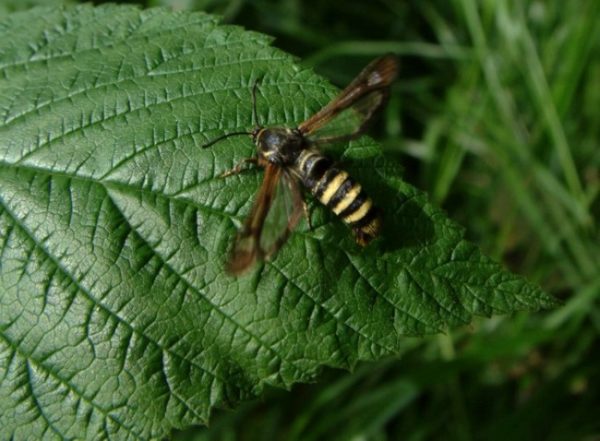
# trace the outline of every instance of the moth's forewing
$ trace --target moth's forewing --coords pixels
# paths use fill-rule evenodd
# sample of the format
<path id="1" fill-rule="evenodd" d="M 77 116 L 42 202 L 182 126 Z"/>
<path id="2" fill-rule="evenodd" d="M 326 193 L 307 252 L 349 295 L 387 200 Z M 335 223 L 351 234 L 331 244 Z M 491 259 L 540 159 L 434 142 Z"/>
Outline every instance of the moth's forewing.
<path id="1" fill-rule="evenodd" d="M 384 105 L 389 94 L 389 87 L 396 77 L 398 70 L 397 58 L 392 55 L 386 55 L 375 60 L 365 67 L 357 77 L 335 98 L 328 104 L 314 115 L 300 124 L 298 128 L 302 134 L 313 139 L 317 138 L 316 133 L 331 123 L 337 124 L 341 122 L 339 118 L 343 119 L 349 117 L 346 115 L 353 115 L 359 119 L 354 125 L 346 127 L 345 133 L 336 135 L 325 135 L 332 140 L 350 139 L 359 135 L 378 109 Z"/>
<path id="2" fill-rule="evenodd" d="M 227 267 L 228 272 L 234 275 L 242 274 L 249 269 L 257 262 L 274 254 L 283 244 L 300 219 L 302 208 L 302 202 L 301 195 L 296 182 L 285 169 L 271 163 L 266 163 L 264 178 L 251 211 L 236 239 Z"/>
<path id="3" fill-rule="evenodd" d="M 282 169 L 272 164 L 268 163 L 265 168 L 263 180 L 251 210 L 236 238 L 227 267 L 228 272 L 235 275 L 239 275 L 248 269 L 258 260 L 262 258 L 261 250 L 259 245 L 261 233 L 266 216 L 272 204 L 275 193 L 275 189 L 281 176 Z"/>

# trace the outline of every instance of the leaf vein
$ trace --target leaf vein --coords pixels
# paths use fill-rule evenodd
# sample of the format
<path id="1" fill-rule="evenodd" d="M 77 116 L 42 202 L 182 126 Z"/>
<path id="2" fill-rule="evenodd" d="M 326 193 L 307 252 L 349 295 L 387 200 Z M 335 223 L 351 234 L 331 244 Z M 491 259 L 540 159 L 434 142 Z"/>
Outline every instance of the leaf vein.
<path id="1" fill-rule="evenodd" d="M 59 429 L 55 427 L 46 414 L 38 399 L 33 387 L 33 381 L 30 363 L 27 359 L 25 363 L 25 367 L 27 378 L 27 386 L 26 386 L 34 404 L 39 414 L 45 422 L 47 427 L 53 431 L 57 435 L 62 439 L 66 438 Z"/>
<path id="2" fill-rule="evenodd" d="M 122 38 L 105 45 L 93 46 L 80 50 L 56 54 L 46 57 L 33 58 L 33 60 L 31 55 L 28 59 L 10 63 L 0 64 L 0 72 L 16 67 L 27 66 L 36 63 L 44 63 L 65 58 L 80 56 L 88 52 L 99 51 L 114 48 L 123 43 L 132 44 L 130 43 L 138 38 L 128 40 L 129 35 L 134 35 L 131 33 Z M 179 26 L 172 27 L 167 29 L 160 29 L 159 33 L 169 34 L 177 31 L 182 28 L 186 28 L 193 24 L 208 23 L 213 25 L 216 29 L 215 22 L 210 22 L 206 20 L 200 20 L 196 22 L 187 22 Z M 156 32 L 152 32 L 147 34 L 139 34 L 139 39 L 143 40 L 153 36 Z M 69 34 L 77 35 L 75 31 L 79 28 L 74 28 Z"/>
<path id="3" fill-rule="evenodd" d="M 110 411 L 103 409 L 100 405 L 96 404 L 92 398 L 89 398 L 68 380 L 59 375 L 50 368 L 44 365 L 44 363 L 35 359 L 32 354 L 25 354 L 18 344 L 9 339 L 5 333 L 0 332 L 0 338 L 18 354 L 22 358 L 26 361 L 28 368 L 31 363 L 36 366 L 37 366 L 64 386 L 71 391 L 78 397 L 86 401 L 92 407 L 98 411 L 104 416 L 104 420 L 111 419 L 121 427 L 122 427 L 137 438 L 141 440 L 145 439 L 142 435 L 138 433 L 133 429 L 122 422 L 114 415 L 110 414 Z"/>
<path id="4" fill-rule="evenodd" d="M 387 303 L 396 311 L 398 311 L 404 314 L 408 317 L 425 326 L 425 328 L 431 327 L 424 320 L 410 313 L 405 309 L 394 303 L 384 295 L 379 296 Z M 351 257 L 348 252 L 340 247 L 337 248 L 343 252 L 351 266 L 361 279 L 365 281 L 370 288 L 375 292 L 379 294 L 382 294 L 379 289 L 376 288 L 366 276 L 364 276 L 357 266 L 354 263 Z"/>
<path id="5" fill-rule="evenodd" d="M 13 220 L 25 233 L 30 238 L 31 242 L 41 250 L 51 261 L 58 270 L 69 279 L 78 290 L 95 305 L 128 329 L 153 344 L 162 351 L 166 351 L 170 353 L 174 356 L 196 367 L 223 382 L 225 382 L 217 374 L 191 360 L 168 349 L 142 331 L 136 328 L 113 311 L 107 307 L 80 284 L 78 280 L 58 261 L 54 257 L 45 246 L 38 242 L 32 232 L 24 225 L 20 221 L 8 208 L 0 194 L 0 204 Z"/>
<path id="6" fill-rule="evenodd" d="M 308 298 L 312 301 L 313 304 L 319 307 L 335 320 L 338 324 L 339 323 L 358 335 L 364 338 L 371 343 L 383 349 L 389 353 L 393 352 L 393 348 L 384 345 L 376 341 L 371 337 L 357 329 L 356 329 L 351 325 L 346 322 L 341 320 L 330 310 L 326 306 L 319 302 L 306 291 L 301 288 L 278 267 L 272 262 L 274 261 L 269 261 L 267 264 L 279 272 L 286 280 L 289 283 L 301 292 Z"/>
<path id="7" fill-rule="evenodd" d="M 287 362 L 288 360 L 280 354 L 272 347 L 224 311 L 211 301 L 209 297 L 185 278 L 168 263 L 167 258 L 164 257 L 147 242 L 143 235 L 138 233 L 135 227 L 121 210 L 118 204 L 113 200 L 108 187 L 104 187 L 112 201 L 113 205 L 119 212 L 126 223 L 134 234 L 149 247 L 149 248 L 171 273 L 180 280 L 190 291 L 194 292 L 207 303 L 209 307 L 226 320 L 233 324 L 238 329 L 260 344 L 264 348 L 282 361 Z"/>
<path id="8" fill-rule="evenodd" d="M 58 141 L 63 140 L 69 136 L 83 131 L 123 116 L 134 114 L 144 110 L 158 107 L 171 105 L 175 102 L 184 99 L 188 99 L 198 97 L 205 95 L 213 95 L 217 93 L 245 90 L 251 89 L 249 85 L 240 86 L 225 87 L 193 93 L 180 95 L 173 98 L 168 98 L 163 101 L 146 104 L 136 108 L 128 107 L 126 111 L 117 112 L 112 115 L 90 122 L 86 124 L 82 124 L 72 129 L 65 130 L 57 136 L 53 137 L 49 137 L 44 141 L 40 143 L 31 150 L 21 156 L 14 164 L 19 164 L 24 162 L 27 158 Z M 307 84 L 293 81 L 289 81 L 275 84 L 278 86 L 295 84 L 305 86 Z"/>
<path id="9" fill-rule="evenodd" d="M 234 65 L 239 65 L 248 63 L 266 61 L 266 62 L 277 61 L 286 61 L 287 57 L 272 57 L 268 58 L 256 58 L 245 60 L 239 60 L 225 63 L 213 64 L 196 68 L 179 70 L 153 74 L 151 69 L 142 75 L 120 78 L 114 81 L 100 83 L 96 83 L 91 87 L 86 87 L 72 92 L 70 91 L 65 95 L 44 102 L 40 105 L 20 113 L 16 114 L 9 118 L 5 117 L 3 123 L 0 127 L 4 127 L 8 126 L 16 121 L 23 119 L 34 112 L 38 112 L 48 107 L 76 97 L 94 91 L 120 85 L 127 82 L 131 82 L 135 85 L 135 81 L 148 78 L 156 79 L 162 77 L 183 75 L 207 69 L 226 67 Z M 12 106 L 12 101 L 5 111 L 6 114 L 10 113 L 10 109 Z M 81 75 L 78 70 L 76 76 Z M 202 48 L 205 49 L 214 49 L 212 48 Z"/>
<path id="10" fill-rule="evenodd" d="M 441 309 L 448 313 L 449 316 L 456 318 L 460 322 L 464 322 L 464 319 L 462 318 L 453 311 L 449 309 L 439 301 L 435 297 L 428 289 L 426 289 L 414 275 L 408 266 L 404 269 L 405 272 L 410 278 L 428 298 L 429 298 Z"/>

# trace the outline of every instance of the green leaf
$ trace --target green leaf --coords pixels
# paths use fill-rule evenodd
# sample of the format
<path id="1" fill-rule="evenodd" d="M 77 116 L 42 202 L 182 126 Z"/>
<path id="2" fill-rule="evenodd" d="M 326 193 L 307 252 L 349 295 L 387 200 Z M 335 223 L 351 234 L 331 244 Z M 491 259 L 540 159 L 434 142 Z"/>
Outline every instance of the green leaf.
<path id="1" fill-rule="evenodd" d="M 57 7 L 62 5 L 73 4 L 76 0 L 0 0 L 0 17 L 2 17 L 2 14 L 6 14 L 17 11 L 21 11 L 25 10 L 30 9 L 37 6 L 53 6 Z"/>
<path id="2" fill-rule="evenodd" d="M 431 333 L 469 322 L 473 316 L 552 306 L 553 301 L 536 287 L 505 271 L 463 239 L 463 230 L 428 203 L 425 195 L 401 181 L 396 163 L 381 156 L 376 145 L 367 137 L 346 147 L 340 158 L 385 211 L 383 238 L 362 252 L 354 243 L 347 228 L 328 211 L 315 206 L 313 232 L 303 222 L 273 261 L 238 279 L 228 276 L 223 268 L 232 240 L 250 207 L 262 175 L 259 170 L 223 179 L 215 177 L 255 151 L 249 138 L 231 138 L 204 150 L 198 147 L 220 133 L 251 128 L 250 85 L 262 77 L 258 98 L 258 115 L 264 124 L 294 126 L 329 100 L 337 91 L 324 80 L 297 66 L 291 57 L 270 46 L 270 38 L 230 26 L 220 26 L 212 16 L 112 6 L 94 8 L 86 6 L 69 9 L 41 9 L 10 15 L 0 25 L 0 324 L 0 422 L 5 437 L 15 439 L 109 438 L 116 439 L 161 438 L 172 429 L 207 421 L 213 406 L 228 406 L 259 393 L 266 384 L 289 388 L 292 383 L 313 380 L 323 366 L 352 368 L 358 360 L 372 360 L 398 352 L 402 336 Z"/>

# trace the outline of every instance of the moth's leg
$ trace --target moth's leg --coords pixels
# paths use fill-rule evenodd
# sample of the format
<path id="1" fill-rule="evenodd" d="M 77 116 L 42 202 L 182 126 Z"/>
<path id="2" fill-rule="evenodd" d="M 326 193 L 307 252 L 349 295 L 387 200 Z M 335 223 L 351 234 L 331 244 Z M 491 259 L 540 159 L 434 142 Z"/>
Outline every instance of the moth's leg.
<path id="1" fill-rule="evenodd" d="M 222 178 L 238 174 L 251 169 L 251 167 L 248 167 L 247 164 L 252 164 L 255 166 L 259 164 L 258 158 L 254 157 L 250 158 L 246 158 L 231 169 L 226 171 L 222 173 L 217 177 Z"/>
<path id="2" fill-rule="evenodd" d="M 312 210 L 304 199 L 302 201 L 304 216 L 308 225 L 310 230 L 313 231 L 313 226 L 311 220 Z"/>

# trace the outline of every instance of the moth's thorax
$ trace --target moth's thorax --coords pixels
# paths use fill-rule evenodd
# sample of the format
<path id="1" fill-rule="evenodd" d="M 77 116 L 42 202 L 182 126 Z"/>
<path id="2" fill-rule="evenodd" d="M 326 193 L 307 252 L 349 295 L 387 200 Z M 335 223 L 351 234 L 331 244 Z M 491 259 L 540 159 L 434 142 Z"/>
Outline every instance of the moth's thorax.
<path id="1" fill-rule="evenodd" d="M 259 154 L 268 161 L 280 165 L 290 165 L 294 164 L 299 154 L 306 147 L 306 140 L 297 129 L 283 128 L 266 128 L 259 130 L 254 139 Z"/>

